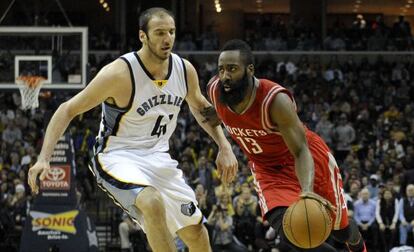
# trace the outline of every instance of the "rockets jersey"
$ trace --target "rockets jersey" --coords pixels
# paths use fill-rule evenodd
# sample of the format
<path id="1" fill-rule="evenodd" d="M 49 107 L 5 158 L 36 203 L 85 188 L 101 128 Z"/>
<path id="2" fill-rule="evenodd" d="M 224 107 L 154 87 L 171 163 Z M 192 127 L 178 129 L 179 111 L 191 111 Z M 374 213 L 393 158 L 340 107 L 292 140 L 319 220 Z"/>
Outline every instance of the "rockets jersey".
<path id="1" fill-rule="evenodd" d="M 218 77 L 212 81 L 208 87 L 208 93 L 220 119 L 221 119 L 227 131 L 235 142 L 236 141 L 250 161 L 258 165 L 268 167 L 276 167 L 288 165 L 294 165 L 294 159 L 290 152 L 281 135 L 277 130 L 277 126 L 271 122 L 269 110 L 274 97 L 280 92 L 287 93 L 296 107 L 293 97 L 289 91 L 280 85 L 265 79 L 254 79 L 258 84 L 256 91 L 255 98 L 253 102 L 245 111 L 240 114 L 235 113 L 226 105 L 220 102 L 219 97 L 220 88 Z M 305 128 L 306 133 L 308 140 L 312 133 Z"/>
<path id="2" fill-rule="evenodd" d="M 255 186 L 264 219 L 270 210 L 281 206 L 286 207 L 298 200 L 301 188 L 295 172 L 295 161 L 276 126 L 271 120 L 269 110 L 273 100 L 278 93 L 282 92 L 288 94 L 296 108 L 293 97 L 289 91 L 280 85 L 265 79 L 255 80 L 257 84 L 255 98 L 251 105 L 240 114 L 236 114 L 227 106 L 220 102 L 219 95 L 220 90 L 218 77 L 208 87 L 208 93 L 220 118 L 231 137 L 236 141 L 250 161 L 249 164 L 254 178 Z M 313 159 L 315 168 L 314 183 L 314 191 L 329 201 L 339 210 L 332 217 L 333 223 L 333 229 L 338 230 L 344 228 L 348 225 L 347 210 L 343 194 L 342 181 L 338 166 L 328 147 L 318 135 L 304 126 L 308 146 Z"/>
<path id="3" fill-rule="evenodd" d="M 120 57 L 128 66 L 133 87 L 129 103 L 126 108 L 120 108 L 105 101 L 102 105 L 102 116 L 99 133 L 95 149 L 96 153 L 120 149 L 132 149 L 142 151 L 143 154 L 148 153 L 169 151 L 169 139 L 176 127 L 177 119 L 181 106 L 187 94 L 187 89 L 186 70 L 183 59 L 175 54 L 170 54 L 168 73 L 165 80 L 155 80 L 146 68 L 136 52 L 130 52 Z"/>

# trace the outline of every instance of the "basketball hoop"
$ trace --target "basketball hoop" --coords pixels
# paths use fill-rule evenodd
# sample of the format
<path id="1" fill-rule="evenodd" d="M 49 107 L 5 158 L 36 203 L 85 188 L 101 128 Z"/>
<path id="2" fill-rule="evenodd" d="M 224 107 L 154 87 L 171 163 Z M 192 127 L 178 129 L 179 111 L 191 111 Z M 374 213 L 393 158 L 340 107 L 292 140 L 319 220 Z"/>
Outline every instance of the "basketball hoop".
<path id="1" fill-rule="evenodd" d="M 21 98 L 22 103 L 21 106 L 23 110 L 26 110 L 36 108 L 39 106 L 38 98 L 40 90 L 43 84 L 46 79 L 40 76 L 21 76 L 16 79 L 16 83 L 18 86 L 21 96 L 22 100 Z"/>

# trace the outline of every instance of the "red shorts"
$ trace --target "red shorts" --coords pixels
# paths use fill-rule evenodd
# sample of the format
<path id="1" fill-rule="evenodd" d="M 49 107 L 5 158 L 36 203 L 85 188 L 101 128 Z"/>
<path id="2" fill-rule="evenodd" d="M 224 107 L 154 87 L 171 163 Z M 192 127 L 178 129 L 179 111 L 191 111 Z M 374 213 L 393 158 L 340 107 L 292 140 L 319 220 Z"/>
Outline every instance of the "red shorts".
<path id="1" fill-rule="evenodd" d="M 322 139 L 315 135 L 315 136 L 308 140 L 309 148 L 313 157 L 315 167 L 314 186 L 314 192 L 320 195 L 331 202 L 337 208 L 337 212 L 332 216 L 334 230 L 343 229 L 348 225 L 348 213 L 343 188 L 342 180 L 338 166 L 333 156 Z M 295 173 L 294 161 L 279 167 L 260 166 L 250 161 L 250 167 L 255 180 L 255 184 L 263 216 L 273 208 L 283 206 L 288 206 L 298 200 L 301 188 Z"/>

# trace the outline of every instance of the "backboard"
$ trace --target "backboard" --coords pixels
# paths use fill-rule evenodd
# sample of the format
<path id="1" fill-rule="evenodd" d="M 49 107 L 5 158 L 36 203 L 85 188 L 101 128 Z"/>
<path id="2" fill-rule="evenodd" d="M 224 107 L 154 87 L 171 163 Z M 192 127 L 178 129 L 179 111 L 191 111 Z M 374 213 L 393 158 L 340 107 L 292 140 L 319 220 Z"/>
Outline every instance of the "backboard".
<path id="1" fill-rule="evenodd" d="M 46 80 L 43 89 L 81 89 L 85 87 L 87 80 L 88 38 L 88 28 L 84 27 L 0 27 L 0 89 L 17 89 L 15 82 L 16 78 L 22 75 L 36 75 L 44 77 Z"/>

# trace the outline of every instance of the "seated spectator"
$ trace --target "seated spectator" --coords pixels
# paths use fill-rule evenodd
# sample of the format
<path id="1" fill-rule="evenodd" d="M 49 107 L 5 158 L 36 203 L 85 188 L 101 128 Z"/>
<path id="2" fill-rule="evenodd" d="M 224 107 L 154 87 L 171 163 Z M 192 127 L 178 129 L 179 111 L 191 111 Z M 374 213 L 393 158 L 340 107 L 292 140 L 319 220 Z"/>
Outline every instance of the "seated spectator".
<path id="1" fill-rule="evenodd" d="M 390 250 L 393 246 L 397 237 L 397 231 L 396 227 L 398 220 L 399 206 L 398 199 L 395 198 L 392 191 L 387 188 L 385 188 L 383 192 L 383 196 L 377 200 L 376 213 L 376 220 L 379 225 L 379 232 L 381 244 L 382 251 L 386 252 Z"/>
<path id="2" fill-rule="evenodd" d="M 408 184 L 406 190 L 406 196 L 401 199 L 400 198 L 399 207 L 399 211 L 400 229 L 399 227 L 400 235 L 400 245 L 406 245 L 407 243 L 408 234 L 409 232 L 412 237 L 414 234 L 413 235 L 414 223 L 414 184 Z"/>
<path id="3" fill-rule="evenodd" d="M 369 189 L 365 188 L 361 190 L 360 199 L 354 203 L 354 218 L 359 228 L 362 235 L 366 242 L 368 250 L 376 251 L 377 241 L 377 227 L 375 217 L 376 219 L 376 202 L 370 198 Z"/>

